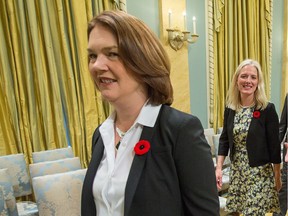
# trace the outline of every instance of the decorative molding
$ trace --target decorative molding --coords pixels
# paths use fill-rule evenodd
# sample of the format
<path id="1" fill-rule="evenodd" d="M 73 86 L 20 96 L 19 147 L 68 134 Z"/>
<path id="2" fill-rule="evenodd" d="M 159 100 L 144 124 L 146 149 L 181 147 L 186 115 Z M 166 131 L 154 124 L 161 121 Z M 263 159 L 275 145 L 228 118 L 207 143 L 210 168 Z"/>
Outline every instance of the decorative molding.
<path id="1" fill-rule="evenodd" d="M 214 46 L 213 27 L 214 29 L 213 20 L 213 2 L 212 0 L 208 0 L 208 5 L 207 9 L 208 13 L 208 19 L 207 17 L 208 23 L 208 60 L 209 70 L 208 68 L 209 75 L 208 77 L 209 81 L 208 85 L 209 103 L 209 109 L 208 113 L 209 123 L 210 125 L 207 127 L 213 127 L 214 117 Z"/>

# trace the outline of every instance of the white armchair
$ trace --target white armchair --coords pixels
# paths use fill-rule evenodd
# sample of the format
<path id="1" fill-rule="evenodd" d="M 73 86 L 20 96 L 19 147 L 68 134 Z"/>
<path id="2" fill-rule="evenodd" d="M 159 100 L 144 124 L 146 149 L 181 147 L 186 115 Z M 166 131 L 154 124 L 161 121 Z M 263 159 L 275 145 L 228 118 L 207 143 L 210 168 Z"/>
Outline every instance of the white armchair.
<path id="1" fill-rule="evenodd" d="M 211 152 L 214 164 L 214 166 L 216 162 L 215 147 L 213 142 L 213 138 L 212 138 L 215 133 L 213 128 L 207 128 L 205 129 L 204 130 L 204 134 L 207 141 L 211 148 Z"/>

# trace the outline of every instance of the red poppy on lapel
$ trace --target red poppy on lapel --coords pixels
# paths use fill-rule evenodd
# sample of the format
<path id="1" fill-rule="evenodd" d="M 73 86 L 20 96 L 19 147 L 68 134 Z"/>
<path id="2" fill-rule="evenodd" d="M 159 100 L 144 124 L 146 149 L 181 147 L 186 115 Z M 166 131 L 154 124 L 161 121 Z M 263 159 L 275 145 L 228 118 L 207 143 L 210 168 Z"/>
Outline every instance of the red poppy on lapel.
<path id="1" fill-rule="evenodd" d="M 149 141 L 145 140 L 141 140 L 135 145 L 134 150 L 136 155 L 141 155 L 145 154 L 149 151 L 150 147 L 150 145 Z"/>
<path id="2" fill-rule="evenodd" d="M 253 117 L 255 118 L 259 118 L 260 116 L 260 111 L 257 110 L 253 112 Z"/>

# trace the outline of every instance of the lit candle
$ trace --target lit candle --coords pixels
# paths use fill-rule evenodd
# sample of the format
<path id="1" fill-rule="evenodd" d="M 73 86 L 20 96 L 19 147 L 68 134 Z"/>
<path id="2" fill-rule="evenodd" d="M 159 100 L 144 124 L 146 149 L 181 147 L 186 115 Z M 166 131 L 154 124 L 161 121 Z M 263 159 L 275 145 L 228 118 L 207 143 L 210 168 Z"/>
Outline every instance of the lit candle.
<path id="1" fill-rule="evenodd" d="M 193 16 L 193 34 L 196 34 L 196 18 L 197 17 Z"/>
<path id="2" fill-rule="evenodd" d="M 168 11 L 168 16 L 169 20 L 168 18 L 169 22 L 169 28 L 171 28 L 172 20 L 171 15 L 172 17 L 172 12 L 170 8 Z"/>
<path id="3" fill-rule="evenodd" d="M 183 14 L 184 22 L 184 31 L 188 30 L 187 29 L 187 25 L 186 16 L 186 12 L 184 10 Z"/>

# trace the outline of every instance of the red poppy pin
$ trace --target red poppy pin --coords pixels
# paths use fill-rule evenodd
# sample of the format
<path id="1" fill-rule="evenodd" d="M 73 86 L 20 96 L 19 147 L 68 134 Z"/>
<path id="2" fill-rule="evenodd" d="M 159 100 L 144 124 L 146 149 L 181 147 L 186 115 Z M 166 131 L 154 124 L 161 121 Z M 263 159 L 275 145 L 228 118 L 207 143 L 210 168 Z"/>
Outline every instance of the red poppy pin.
<path id="1" fill-rule="evenodd" d="M 135 145 L 134 150 L 136 155 L 141 155 L 145 154 L 149 151 L 150 147 L 150 145 L 149 141 L 145 140 L 141 140 Z"/>
<path id="2" fill-rule="evenodd" d="M 253 112 L 253 117 L 255 118 L 259 118 L 260 116 L 260 111 L 257 110 Z"/>

